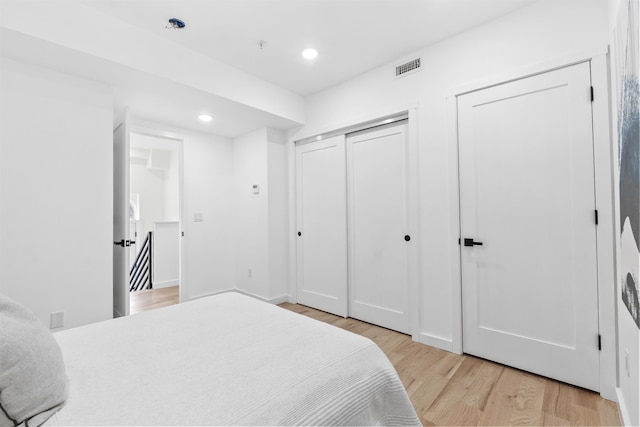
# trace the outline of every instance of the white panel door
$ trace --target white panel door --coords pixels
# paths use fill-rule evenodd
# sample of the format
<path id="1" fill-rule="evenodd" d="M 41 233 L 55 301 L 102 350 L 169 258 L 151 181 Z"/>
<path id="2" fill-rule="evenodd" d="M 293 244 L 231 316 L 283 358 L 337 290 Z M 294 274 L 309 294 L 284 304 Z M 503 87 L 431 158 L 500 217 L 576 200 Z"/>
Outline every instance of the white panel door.
<path id="1" fill-rule="evenodd" d="M 113 218 L 113 237 L 114 241 L 113 254 L 113 317 L 119 317 L 129 315 L 129 298 L 130 236 L 129 194 L 130 190 L 129 175 L 130 171 L 129 134 L 129 112 L 127 108 L 114 124 L 113 139 L 113 179 L 114 183 Z"/>
<path id="2" fill-rule="evenodd" d="M 407 146 L 406 123 L 359 132 L 347 137 L 347 155 L 349 230 L 349 316 L 405 333 L 410 333 L 408 256 L 410 237 L 407 230 Z"/>
<path id="3" fill-rule="evenodd" d="M 347 317 L 347 236 L 345 146 L 345 137 L 342 135 L 296 147 L 297 211 L 298 240 L 297 247 L 297 299 L 300 304 L 311 306 L 343 317 Z"/>
<path id="4" fill-rule="evenodd" d="M 459 96 L 458 103 L 462 277 L 463 287 L 463 351 L 468 353 L 593 390 L 599 389 L 599 371 L 594 170 L 589 63 L 583 63 Z"/>

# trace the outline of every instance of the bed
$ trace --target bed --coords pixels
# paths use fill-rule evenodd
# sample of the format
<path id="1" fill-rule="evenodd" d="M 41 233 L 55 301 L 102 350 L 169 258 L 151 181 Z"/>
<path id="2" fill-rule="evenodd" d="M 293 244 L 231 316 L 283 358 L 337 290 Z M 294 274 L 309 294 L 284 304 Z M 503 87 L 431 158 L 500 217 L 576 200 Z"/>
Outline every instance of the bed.
<path id="1" fill-rule="evenodd" d="M 161 309 L 54 333 L 62 352 L 69 382 L 69 397 L 64 407 L 50 418 L 45 425 L 412 425 L 420 423 L 394 368 L 380 349 L 370 340 L 335 327 L 237 293 L 230 292 Z"/>

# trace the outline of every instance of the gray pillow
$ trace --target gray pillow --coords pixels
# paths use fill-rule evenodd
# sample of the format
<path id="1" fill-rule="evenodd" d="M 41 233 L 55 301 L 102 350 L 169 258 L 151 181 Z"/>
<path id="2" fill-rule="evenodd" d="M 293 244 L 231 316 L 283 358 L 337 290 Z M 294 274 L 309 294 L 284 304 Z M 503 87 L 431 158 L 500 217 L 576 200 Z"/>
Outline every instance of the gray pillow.
<path id="1" fill-rule="evenodd" d="M 68 389 L 64 363 L 61 351 L 53 335 L 34 314 L 16 302 L 0 294 L 0 426 L 14 426 L 23 425 L 28 427 L 41 425 L 64 405 L 68 395 Z"/>

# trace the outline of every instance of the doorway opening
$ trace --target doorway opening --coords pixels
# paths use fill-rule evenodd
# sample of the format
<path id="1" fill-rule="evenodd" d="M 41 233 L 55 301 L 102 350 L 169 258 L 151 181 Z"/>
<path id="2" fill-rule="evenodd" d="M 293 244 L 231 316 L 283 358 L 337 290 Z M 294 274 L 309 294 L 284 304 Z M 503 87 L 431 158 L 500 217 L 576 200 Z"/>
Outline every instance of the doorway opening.
<path id="1" fill-rule="evenodd" d="M 130 174 L 129 197 L 129 225 L 131 245 L 129 253 L 130 272 L 129 277 L 129 310 L 130 314 L 179 303 L 179 297 L 181 256 L 180 243 L 181 226 L 180 221 L 180 140 L 140 133 L 130 132 L 129 169 Z"/>

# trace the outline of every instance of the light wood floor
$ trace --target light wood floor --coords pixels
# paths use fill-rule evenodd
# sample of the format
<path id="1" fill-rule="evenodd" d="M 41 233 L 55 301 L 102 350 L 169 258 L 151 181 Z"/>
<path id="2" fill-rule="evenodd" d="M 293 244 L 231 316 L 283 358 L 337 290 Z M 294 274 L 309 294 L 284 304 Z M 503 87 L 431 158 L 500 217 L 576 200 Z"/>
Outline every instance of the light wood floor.
<path id="1" fill-rule="evenodd" d="M 616 404 L 602 398 L 596 393 L 468 355 L 461 356 L 414 342 L 409 336 L 353 319 L 340 317 L 300 305 L 283 303 L 281 307 L 334 325 L 372 339 L 386 354 L 395 367 L 406 388 L 413 405 L 423 425 L 554 425 L 558 426 L 569 425 L 621 425 Z"/>
<path id="2" fill-rule="evenodd" d="M 353 319 L 347 319 L 297 304 L 282 303 L 281 307 L 367 337 L 377 343 L 394 365 L 424 426 L 445 425 L 542 425 L 621 426 L 616 404 L 602 398 L 596 393 L 468 355 L 461 356 L 414 342 L 409 336 Z M 131 314 L 178 303 L 178 286 L 131 293 Z"/>
<path id="3" fill-rule="evenodd" d="M 130 293 L 130 314 L 134 314 L 145 311 L 176 304 L 179 302 L 179 286 L 173 286 L 164 288 L 144 290 Z"/>

